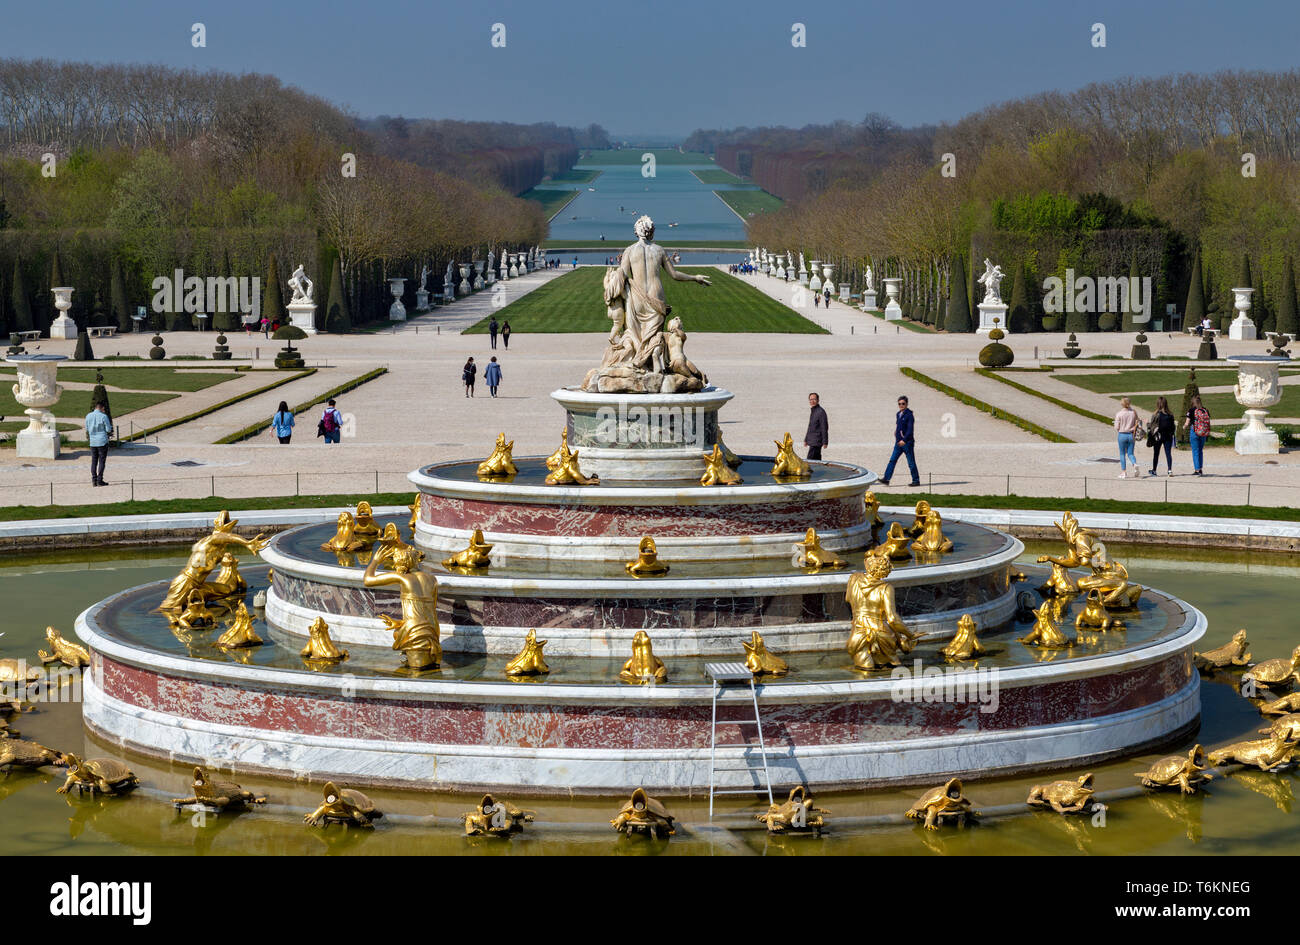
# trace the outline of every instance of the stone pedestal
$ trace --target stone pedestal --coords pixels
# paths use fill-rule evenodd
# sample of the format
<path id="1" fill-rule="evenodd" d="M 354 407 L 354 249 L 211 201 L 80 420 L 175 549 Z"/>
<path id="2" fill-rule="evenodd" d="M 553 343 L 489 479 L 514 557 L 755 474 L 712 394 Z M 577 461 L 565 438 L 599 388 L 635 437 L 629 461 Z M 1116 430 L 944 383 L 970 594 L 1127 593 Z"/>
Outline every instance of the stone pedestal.
<path id="1" fill-rule="evenodd" d="M 839 300 L 845 303 L 849 303 L 850 299 L 851 285 L 848 283 L 839 283 Z"/>
<path id="2" fill-rule="evenodd" d="M 62 392 L 61 386 L 56 383 L 57 363 L 68 358 L 62 355 L 21 354 L 7 356 L 5 361 L 16 366 L 18 382 L 11 387 L 15 398 L 24 408 L 30 424 L 16 435 L 16 454 L 17 458 L 57 459 L 60 453 L 60 439 L 53 414 L 47 409 L 57 402 Z"/>
<path id="3" fill-rule="evenodd" d="M 1279 436 L 1264 424 L 1269 408 L 1276 405 L 1281 398 L 1278 370 L 1280 365 L 1289 362 L 1289 358 L 1264 355 L 1233 356 L 1227 359 L 1238 366 L 1238 377 L 1234 392 L 1236 401 L 1246 409 L 1244 416 L 1245 426 L 1236 433 L 1234 446 L 1238 455 L 1270 455 L 1280 453 Z"/>
<path id="4" fill-rule="evenodd" d="M 78 333 L 76 323 L 67 314 L 71 301 L 71 296 L 74 290 L 72 287 L 54 287 L 52 291 L 55 297 L 55 305 L 60 313 L 51 325 L 49 335 L 50 339 L 76 340 Z"/>
<path id="5" fill-rule="evenodd" d="M 876 291 L 872 290 L 866 290 L 863 294 L 862 311 L 873 311 L 877 309 Z"/>
<path id="6" fill-rule="evenodd" d="M 416 297 L 417 311 L 422 312 L 428 311 L 430 307 L 429 300 L 429 293 L 427 289 L 421 288 L 416 290 Z"/>
<path id="7" fill-rule="evenodd" d="M 976 334 L 987 334 L 995 327 L 993 319 L 998 319 L 997 327 L 1001 328 L 1006 333 L 1010 334 L 1006 314 L 1009 307 L 1004 303 L 996 303 L 982 302 L 977 305 L 980 317 L 980 322 Z"/>
<path id="8" fill-rule="evenodd" d="M 308 335 L 314 335 L 318 333 L 315 323 L 315 317 L 316 305 L 311 302 L 290 302 L 286 307 L 292 325 L 301 329 Z"/>

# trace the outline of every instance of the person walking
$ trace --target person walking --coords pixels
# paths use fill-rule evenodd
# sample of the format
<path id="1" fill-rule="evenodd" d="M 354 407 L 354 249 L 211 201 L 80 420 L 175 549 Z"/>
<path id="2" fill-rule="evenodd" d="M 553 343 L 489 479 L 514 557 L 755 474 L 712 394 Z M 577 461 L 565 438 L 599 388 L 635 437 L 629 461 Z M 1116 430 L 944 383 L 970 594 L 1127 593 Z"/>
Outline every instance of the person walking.
<path id="1" fill-rule="evenodd" d="M 465 396 L 469 398 L 473 397 L 473 394 L 477 370 L 473 357 L 469 357 L 462 371 L 462 379 L 465 386 Z"/>
<path id="2" fill-rule="evenodd" d="M 832 291 L 828 283 L 824 288 L 823 293 L 824 308 L 828 309 L 831 303 Z"/>
<path id="3" fill-rule="evenodd" d="M 828 445 L 828 419 L 825 410 L 820 406 L 818 393 L 811 393 L 807 396 L 810 407 L 810 417 L 804 440 L 804 444 L 807 449 L 807 458 L 811 460 L 822 460 L 821 452 L 823 447 Z"/>
<path id="4" fill-rule="evenodd" d="M 269 330 L 270 324 L 268 316 L 263 316 L 260 321 L 260 325 L 265 337 L 269 339 Z"/>
<path id="5" fill-rule="evenodd" d="M 272 427 L 275 434 L 278 438 L 280 444 L 289 444 L 294 426 L 294 414 L 287 408 L 287 402 L 282 400 L 276 412 L 272 418 Z"/>
<path id="6" fill-rule="evenodd" d="M 336 444 L 340 442 L 342 419 L 340 412 L 336 409 L 336 403 L 335 399 L 329 399 L 318 426 L 318 434 L 324 437 L 326 444 Z"/>
<path id="7" fill-rule="evenodd" d="M 1203 405 L 1199 395 L 1195 395 L 1192 399 L 1189 411 L 1182 421 L 1182 426 L 1188 429 L 1194 470 L 1193 474 L 1197 476 L 1203 475 L 1203 450 L 1211 430 L 1211 416 L 1209 412 Z"/>
<path id="8" fill-rule="evenodd" d="M 97 403 L 84 420 L 90 449 L 92 482 L 93 487 L 105 486 L 104 472 L 111 429 L 111 421 L 107 414 L 103 403 Z"/>
<path id="9" fill-rule="evenodd" d="M 488 385 L 491 397 L 497 398 L 497 388 L 502 378 L 502 371 L 496 357 L 492 356 L 489 363 L 485 369 L 485 381 Z"/>
<path id="10" fill-rule="evenodd" d="M 902 394 L 897 401 L 898 408 L 894 433 L 894 446 L 881 483 L 888 487 L 899 457 L 906 457 L 911 476 L 910 486 L 920 486 L 919 473 L 914 455 L 914 433 L 915 421 L 913 412 L 909 408 L 909 399 Z"/>
<path id="11" fill-rule="evenodd" d="M 512 329 L 507 319 L 502 325 L 501 334 L 505 349 L 509 349 L 509 340 Z"/>
<path id="12" fill-rule="evenodd" d="M 497 347 L 497 340 L 499 329 L 499 324 L 494 314 L 491 319 L 489 324 L 490 344 L 491 349 L 495 350 Z"/>
<path id="13" fill-rule="evenodd" d="M 1162 446 L 1164 450 L 1168 476 L 1172 476 L 1172 450 L 1176 429 L 1176 422 L 1164 396 L 1158 396 L 1155 409 L 1148 425 L 1147 445 L 1153 447 L 1153 461 L 1149 473 L 1153 476 L 1158 475 L 1159 458 Z"/>
<path id="14" fill-rule="evenodd" d="M 1140 478 L 1140 473 L 1135 454 L 1135 438 L 1141 434 L 1142 426 L 1138 412 L 1132 407 L 1130 397 L 1122 397 L 1121 406 L 1112 423 L 1117 435 L 1121 466 L 1121 474 L 1116 478 L 1125 479 L 1129 478 L 1127 471 L 1127 463 L 1131 461 L 1133 465 L 1133 478 Z"/>

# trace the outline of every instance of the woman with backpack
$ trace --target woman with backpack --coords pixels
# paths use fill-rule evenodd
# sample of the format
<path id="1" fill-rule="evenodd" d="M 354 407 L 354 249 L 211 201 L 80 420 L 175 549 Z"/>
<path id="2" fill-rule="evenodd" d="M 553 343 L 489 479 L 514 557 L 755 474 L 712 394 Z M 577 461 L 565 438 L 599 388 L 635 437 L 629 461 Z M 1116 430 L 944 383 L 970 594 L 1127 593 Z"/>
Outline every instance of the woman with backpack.
<path id="1" fill-rule="evenodd" d="M 465 396 L 468 398 L 473 397 L 477 369 L 472 356 L 468 358 L 462 372 L 462 379 L 465 386 Z"/>
<path id="2" fill-rule="evenodd" d="M 1158 467 L 1161 448 L 1163 447 L 1167 466 L 1167 475 L 1172 476 L 1172 449 L 1176 428 L 1176 423 L 1165 397 L 1158 396 L 1155 410 L 1148 426 L 1147 445 L 1153 448 L 1153 460 L 1149 475 L 1158 476 Z"/>
<path id="3" fill-rule="evenodd" d="M 287 406 L 287 402 L 282 400 L 272 419 L 272 427 L 281 444 L 290 444 L 294 423 L 294 416 Z"/>
<path id="4" fill-rule="evenodd" d="M 318 424 L 318 436 L 323 436 L 326 444 L 336 444 L 340 442 L 342 419 L 341 415 L 336 408 L 336 401 L 330 398 Z"/>
<path id="5" fill-rule="evenodd" d="M 1203 405 L 1199 394 L 1192 397 L 1190 409 L 1182 422 L 1183 427 L 1189 429 L 1189 438 L 1191 447 L 1194 470 L 1193 474 L 1199 476 L 1203 475 L 1202 471 L 1204 446 L 1210 434 L 1211 426 L 1211 417 L 1208 411 Z"/>
<path id="6" fill-rule="evenodd" d="M 1128 397 L 1122 397 L 1121 408 L 1114 417 L 1113 425 L 1117 433 L 1121 467 L 1121 474 L 1116 478 L 1127 479 L 1127 461 L 1132 461 L 1134 478 L 1140 478 L 1140 472 L 1134 451 L 1136 438 L 1141 432 L 1141 420 Z"/>

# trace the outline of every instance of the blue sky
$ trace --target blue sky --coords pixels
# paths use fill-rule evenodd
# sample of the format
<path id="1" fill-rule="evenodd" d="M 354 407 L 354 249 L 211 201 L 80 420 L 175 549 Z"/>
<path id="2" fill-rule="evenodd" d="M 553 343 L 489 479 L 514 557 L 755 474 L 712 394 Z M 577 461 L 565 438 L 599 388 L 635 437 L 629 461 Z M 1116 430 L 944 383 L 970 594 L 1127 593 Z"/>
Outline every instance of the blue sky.
<path id="1" fill-rule="evenodd" d="M 316 2 L 32 0 L 7 0 L 0 16 L 0 56 L 119 62 L 156 62 L 178 67 L 268 73 L 361 114 L 556 122 L 580 126 L 596 121 L 618 135 L 685 134 L 698 127 L 824 122 L 881 111 L 904 125 L 951 120 L 998 101 L 1049 89 L 1068 89 L 1119 76 L 1244 69 L 1284 70 L 1296 66 L 1300 5 L 1294 2 L 1179 0 L 1041 0 L 1037 2 L 753 0 L 556 2 L 552 0 L 432 2 L 321 0 Z M 207 25 L 207 48 L 192 48 L 190 26 L 197 21 Z M 506 48 L 490 46 L 492 23 L 506 24 Z M 1092 48 L 1091 25 L 1105 23 L 1107 48 Z M 806 25 L 807 48 L 791 46 L 791 25 Z"/>

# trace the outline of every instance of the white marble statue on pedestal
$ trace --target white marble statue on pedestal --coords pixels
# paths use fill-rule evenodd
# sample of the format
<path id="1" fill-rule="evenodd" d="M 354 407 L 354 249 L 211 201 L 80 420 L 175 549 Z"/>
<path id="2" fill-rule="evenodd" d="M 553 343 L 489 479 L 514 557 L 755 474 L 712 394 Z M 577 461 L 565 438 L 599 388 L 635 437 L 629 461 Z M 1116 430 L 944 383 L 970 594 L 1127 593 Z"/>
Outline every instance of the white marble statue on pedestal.
<path id="1" fill-rule="evenodd" d="M 308 336 L 317 334 L 315 323 L 314 283 L 306 276 L 304 267 L 301 263 L 291 275 L 287 283 L 291 291 L 291 298 L 286 307 L 289 314 L 291 324 L 302 329 Z"/>
<path id="2" fill-rule="evenodd" d="M 430 270 L 427 263 L 422 265 L 420 273 L 419 282 L 416 291 L 416 307 L 417 311 L 422 312 L 428 311 L 430 307 L 427 283 L 430 274 Z"/>
<path id="3" fill-rule="evenodd" d="M 292 292 L 291 303 L 305 302 L 313 303 L 314 284 L 305 274 L 304 265 L 300 264 L 293 272 L 287 283 Z"/>
<path id="4" fill-rule="evenodd" d="M 995 327 L 999 327 L 1006 333 L 1010 333 L 1010 327 L 1006 315 L 1008 306 L 1002 302 L 1000 295 L 1000 284 L 1004 277 L 1003 271 L 986 258 L 984 262 L 986 270 L 977 282 L 985 287 L 985 299 L 978 304 L 980 323 L 977 329 L 977 334 L 988 334 Z"/>

